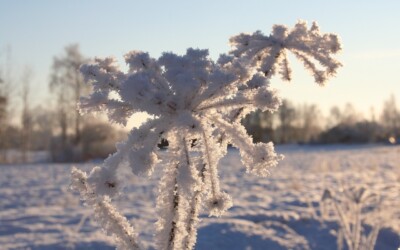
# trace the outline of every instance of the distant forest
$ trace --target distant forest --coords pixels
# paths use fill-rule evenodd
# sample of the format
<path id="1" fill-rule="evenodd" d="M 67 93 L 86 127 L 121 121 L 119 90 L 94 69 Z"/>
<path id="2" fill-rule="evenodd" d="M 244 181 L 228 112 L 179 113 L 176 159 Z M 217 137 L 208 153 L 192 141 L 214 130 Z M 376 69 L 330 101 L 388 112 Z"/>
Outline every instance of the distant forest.
<path id="1" fill-rule="evenodd" d="M 396 104 L 396 98 L 392 95 L 384 102 L 383 109 L 377 115 L 372 113 L 370 119 L 367 119 L 361 114 L 349 103 L 342 107 L 332 107 L 328 116 L 323 116 L 321 112 L 316 104 L 305 104 L 296 106 L 287 100 L 283 100 L 282 106 L 274 113 L 257 111 L 247 116 L 242 122 L 252 136 L 255 142 L 263 142 L 272 141 L 278 144 L 294 143 L 307 144 L 325 144 L 340 143 L 344 144 L 367 143 L 398 143 L 400 138 L 400 111 Z"/>
<path id="2" fill-rule="evenodd" d="M 104 158 L 115 151 L 115 143 L 126 137 L 126 131 L 107 123 L 104 116 L 95 116 L 91 114 L 80 115 L 77 105 L 80 97 L 86 95 L 91 92 L 79 72 L 79 66 L 89 60 L 80 53 L 78 45 L 68 45 L 60 55 L 54 57 L 50 72 L 48 85 L 50 93 L 49 100 L 43 100 L 41 105 L 32 106 L 32 92 L 33 72 L 28 66 L 18 72 L 18 77 L 12 77 L 8 55 L 5 65 L 0 64 L 0 163 L 31 162 L 32 152 L 43 152 L 47 154 L 47 160 L 57 162 L 76 162 Z M 277 144 L 298 143 L 302 144 L 353 143 L 398 143 L 400 139 L 400 111 L 396 104 L 395 96 L 391 96 L 384 103 L 382 110 L 366 119 L 350 104 L 340 107 L 333 107 L 327 117 L 323 115 L 316 104 L 295 105 L 285 99 L 277 112 L 273 113 L 257 111 L 247 116 L 242 122 L 255 142 L 265 142 L 272 141 Z"/>

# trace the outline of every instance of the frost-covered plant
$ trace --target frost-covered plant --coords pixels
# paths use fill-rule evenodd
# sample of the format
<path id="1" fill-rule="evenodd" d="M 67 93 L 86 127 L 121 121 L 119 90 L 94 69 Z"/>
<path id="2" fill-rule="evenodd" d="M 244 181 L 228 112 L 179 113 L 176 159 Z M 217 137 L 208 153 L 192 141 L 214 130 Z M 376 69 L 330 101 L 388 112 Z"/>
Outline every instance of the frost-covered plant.
<path id="1" fill-rule="evenodd" d="M 305 22 L 300 21 L 291 29 L 281 25 L 274 25 L 271 35 L 265 35 L 258 31 L 252 34 L 240 34 L 229 39 L 233 50 L 214 61 L 210 58 L 207 50 L 189 48 L 185 55 L 181 56 L 171 53 L 165 53 L 157 59 L 144 52 L 132 51 L 125 55 L 125 60 L 129 67 L 128 73 L 121 71 L 114 58 L 95 59 L 94 63 L 81 65 L 81 71 L 85 78 L 93 87 L 93 93 L 89 96 L 81 99 L 80 107 L 85 112 L 106 111 L 110 121 L 125 124 L 130 116 L 136 112 L 146 112 L 153 117 L 140 127 L 131 130 L 126 141 L 117 145 L 117 152 L 107 158 L 102 165 L 94 168 L 88 176 L 76 168 L 72 172 L 72 187 L 80 192 L 87 204 L 94 207 L 95 215 L 104 229 L 115 237 L 120 249 L 138 249 L 139 245 L 136 234 L 124 217 L 118 214 L 109 201 L 119 193 L 122 186 L 117 174 L 118 167 L 128 164 L 135 175 L 151 175 L 156 164 L 161 160 L 164 174 L 161 180 L 157 202 L 158 217 L 156 239 L 159 249 L 191 249 L 195 246 L 198 216 L 203 203 L 211 216 L 221 216 L 232 204 L 230 196 L 220 189 L 217 164 L 227 151 L 227 143 L 239 148 L 242 161 L 249 173 L 266 177 L 282 157 L 275 152 L 272 143 L 254 143 L 240 122 L 245 115 L 258 109 L 273 112 L 278 108 L 281 102 L 275 90 L 271 88 L 269 80 L 274 74 L 280 74 L 283 80 L 291 80 L 291 72 L 287 56 L 288 51 L 292 52 L 312 74 L 318 84 L 324 84 L 328 78 L 334 75 L 341 64 L 330 56 L 342 49 L 338 37 L 333 34 L 321 34 L 317 24 L 313 23 L 310 30 Z M 157 145 L 161 139 L 166 139 L 169 144 L 167 156 L 162 159 L 157 151 Z"/>
<path id="2" fill-rule="evenodd" d="M 337 232 L 337 243 L 338 249 L 344 249 L 345 244 L 349 250 L 373 250 L 380 230 L 384 227 L 386 222 L 398 219 L 399 193 L 399 186 L 390 184 L 381 186 L 376 190 L 362 186 L 352 186 L 336 192 L 326 189 L 322 195 L 324 220 L 329 220 L 329 210 L 333 212 L 334 218 L 339 224 L 339 228 Z M 386 193 L 391 194 L 393 197 L 382 195 Z M 367 229 L 366 225 L 371 228 Z"/>

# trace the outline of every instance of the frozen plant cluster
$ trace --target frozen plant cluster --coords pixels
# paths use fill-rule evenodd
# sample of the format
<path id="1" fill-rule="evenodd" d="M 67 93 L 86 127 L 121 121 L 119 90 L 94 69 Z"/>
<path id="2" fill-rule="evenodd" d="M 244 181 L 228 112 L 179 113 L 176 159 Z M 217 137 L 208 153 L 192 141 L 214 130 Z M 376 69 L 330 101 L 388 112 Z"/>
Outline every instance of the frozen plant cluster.
<path id="1" fill-rule="evenodd" d="M 398 208 L 399 204 L 399 200 L 400 184 L 381 184 L 376 187 L 355 185 L 335 191 L 328 189 L 324 190 L 322 198 L 322 216 L 324 220 L 329 221 L 332 217 L 338 222 L 339 226 L 337 233 L 337 243 L 338 249 L 344 249 L 345 245 L 350 250 L 371 250 L 375 249 L 375 245 L 380 231 L 389 222 L 396 219 L 399 214 Z M 369 230 L 365 225 L 369 225 Z"/>
<path id="2" fill-rule="evenodd" d="M 218 162 L 227 152 L 228 142 L 239 149 L 242 162 L 248 173 L 266 177 L 282 157 L 276 153 L 272 143 L 254 143 L 240 122 L 243 117 L 257 109 L 273 112 L 280 106 L 281 101 L 277 93 L 270 85 L 270 78 L 277 73 L 285 80 L 291 80 L 291 69 L 286 55 L 289 51 L 304 64 L 314 77 L 317 84 L 324 84 L 342 65 L 331 56 L 341 50 L 341 43 L 335 34 L 322 34 L 315 22 L 309 29 L 306 22 L 300 21 L 291 29 L 281 25 L 274 25 L 271 35 L 265 35 L 259 31 L 252 34 L 240 34 L 230 39 L 231 51 L 227 54 L 222 54 L 217 61 L 213 61 L 206 50 L 188 48 L 185 56 L 167 52 L 157 59 L 142 51 L 131 51 L 124 56 L 129 68 L 128 72 L 121 71 L 114 58 L 95 59 L 94 63 L 81 65 L 81 71 L 87 82 L 94 87 L 91 96 L 81 98 L 80 107 L 83 112 L 105 111 L 110 121 L 125 124 L 130 116 L 137 112 L 145 112 L 154 117 L 139 127 L 131 130 L 126 141 L 117 144 L 117 151 L 106 159 L 102 165 L 94 168 L 88 176 L 77 168 L 72 171 L 72 188 L 80 191 L 82 197 L 89 206 L 93 206 L 96 216 L 107 233 L 113 235 L 120 249 L 140 249 L 136 233 L 123 217 L 111 205 L 110 200 L 121 191 L 122 184 L 117 174 L 119 166 L 128 165 L 134 174 L 150 176 L 158 162 L 163 171 L 157 202 L 158 217 L 156 238 L 158 249 L 192 249 L 195 245 L 199 211 L 204 207 L 210 215 L 221 216 L 232 204 L 231 197 L 219 188 Z M 161 158 L 156 145 L 164 138 L 169 144 L 167 156 Z"/>

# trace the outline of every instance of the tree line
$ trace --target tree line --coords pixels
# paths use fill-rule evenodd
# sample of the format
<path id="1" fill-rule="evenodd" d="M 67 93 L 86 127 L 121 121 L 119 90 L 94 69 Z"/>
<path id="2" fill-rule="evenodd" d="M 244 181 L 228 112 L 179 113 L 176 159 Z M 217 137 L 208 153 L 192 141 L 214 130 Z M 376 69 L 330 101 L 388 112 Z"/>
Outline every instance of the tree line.
<path id="1" fill-rule="evenodd" d="M 383 142 L 395 143 L 399 141 L 400 137 L 400 110 L 397 106 L 395 96 L 391 95 L 384 103 L 381 111 L 378 116 L 371 109 L 371 116 L 368 120 L 349 103 L 341 107 L 336 106 L 332 107 L 328 115 L 324 116 L 316 104 L 309 104 L 295 105 L 287 100 L 282 100 L 282 105 L 277 112 L 274 113 L 257 111 L 247 116 L 242 122 L 252 136 L 255 142 L 263 142 L 272 141 L 277 144 L 296 143 L 305 144 L 352 143 L 385 143 Z"/>
<path id="2" fill-rule="evenodd" d="M 53 58 L 50 72 L 48 85 L 50 96 L 47 105 L 32 105 L 32 94 L 33 70 L 28 67 L 22 68 L 17 81 L 11 77 L 10 49 L 8 48 L 0 57 L 5 54 L 5 63 L 0 64 L 0 162 L 27 162 L 32 161 L 32 152 L 42 151 L 47 153 L 48 160 L 58 162 L 84 161 L 96 158 L 104 158 L 115 150 L 115 142 L 126 136 L 126 132 L 107 123 L 101 117 L 87 114 L 82 117 L 77 106 L 80 96 L 90 93 L 90 87 L 86 85 L 79 71 L 79 66 L 90 60 L 81 54 L 78 44 L 73 44 L 65 47 L 64 51 Z M 272 141 L 278 144 L 299 143 L 373 143 L 400 140 L 400 112 L 393 94 L 384 104 L 379 115 L 372 114 L 371 119 L 365 119 L 351 104 L 347 104 L 343 107 L 333 107 L 328 116 L 324 116 L 316 104 L 307 104 L 295 105 L 287 100 L 283 100 L 282 105 L 277 112 L 273 113 L 256 111 L 246 117 L 242 122 L 253 137 L 254 142 L 265 142 Z M 19 86 L 18 90 L 13 86 Z M 19 108 L 20 112 L 15 111 Z"/>

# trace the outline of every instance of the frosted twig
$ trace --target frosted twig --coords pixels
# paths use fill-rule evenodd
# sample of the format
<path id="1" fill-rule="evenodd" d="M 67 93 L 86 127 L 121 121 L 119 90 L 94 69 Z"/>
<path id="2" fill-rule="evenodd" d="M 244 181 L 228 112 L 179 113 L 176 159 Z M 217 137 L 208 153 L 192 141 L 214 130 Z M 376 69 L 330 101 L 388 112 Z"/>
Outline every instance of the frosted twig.
<path id="1" fill-rule="evenodd" d="M 71 188 L 76 191 L 80 192 L 82 198 L 88 206 L 91 206 L 94 210 L 95 218 L 105 231 L 109 235 L 113 236 L 116 242 L 118 249 L 141 249 L 137 239 L 137 234 L 130 225 L 126 218 L 117 212 L 115 208 L 111 204 L 108 198 L 103 196 L 99 196 L 88 186 L 86 173 L 73 167 L 71 174 Z"/>

